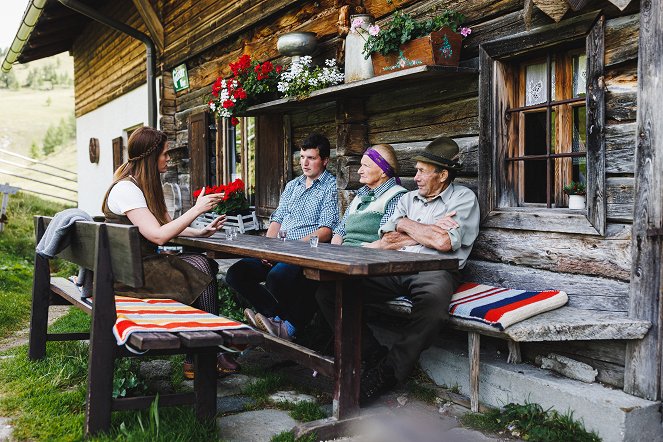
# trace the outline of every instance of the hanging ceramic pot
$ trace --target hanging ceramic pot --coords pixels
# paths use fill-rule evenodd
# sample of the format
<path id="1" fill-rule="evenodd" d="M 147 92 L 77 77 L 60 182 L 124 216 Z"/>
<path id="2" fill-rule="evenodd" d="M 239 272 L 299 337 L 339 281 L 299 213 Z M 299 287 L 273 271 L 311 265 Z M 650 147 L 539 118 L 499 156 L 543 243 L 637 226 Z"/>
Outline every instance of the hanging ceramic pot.
<path id="1" fill-rule="evenodd" d="M 368 28 L 372 23 L 372 16 L 365 14 L 353 15 L 350 18 L 352 26 L 350 31 L 346 37 L 345 44 L 345 64 L 344 68 L 345 74 L 345 82 L 347 83 L 370 78 L 374 76 L 373 71 L 373 65 L 370 57 L 366 59 L 363 52 L 364 45 L 368 34 Z"/>

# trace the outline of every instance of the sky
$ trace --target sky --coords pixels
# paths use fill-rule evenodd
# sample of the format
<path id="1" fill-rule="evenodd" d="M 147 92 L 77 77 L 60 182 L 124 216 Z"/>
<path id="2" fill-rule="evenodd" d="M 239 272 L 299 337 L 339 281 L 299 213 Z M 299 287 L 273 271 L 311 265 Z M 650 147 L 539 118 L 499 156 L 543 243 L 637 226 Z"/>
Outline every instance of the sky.
<path id="1" fill-rule="evenodd" d="M 2 0 L 3 11 L 0 15 L 0 47 L 5 48 L 10 46 L 17 32 L 26 8 L 30 0 Z"/>

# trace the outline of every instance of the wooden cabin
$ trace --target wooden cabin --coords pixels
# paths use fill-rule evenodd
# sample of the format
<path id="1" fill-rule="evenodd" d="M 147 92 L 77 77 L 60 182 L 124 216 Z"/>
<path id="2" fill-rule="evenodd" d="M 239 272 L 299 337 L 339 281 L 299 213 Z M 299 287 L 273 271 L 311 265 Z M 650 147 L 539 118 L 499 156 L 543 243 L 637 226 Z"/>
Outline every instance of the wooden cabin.
<path id="1" fill-rule="evenodd" d="M 476 191 L 481 204 L 482 227 L 464 276 L 469 280 L 521 288 L 557 288 L 569 293 L 569 305 L 592 312 L 605 311 L 650 321 L 653 325 L 644 340 L 531 344 L 523 348 L 525 358 L 533 361 L 536 355 L 556 352 L 587 363 L 598 370 L 598 381 L 637 397 L 657 401 L 661 400 L 661 272 L 663 204 L 663 123 L 661 73 L 663 69 L 663 0 L 475 0 L 255 0 L 220 3 L 209 0 L 92 0 L 79 3 L 150 36 L 156 47 L 158 126 L 170 135 L 172 162 L 163 180 L 179 185 L 186 210 L 194 189 L 243 177 L 261 220 L 265 220 L 277 205 L 280 192 L 287 181 L 300 173 L 298 157 L 299 142 L 312 131 L 323 132 L 333 144 L 331 170 L 337 175 L 340 198 L 347 203 L 359 185 L 356 173 L 362 151 L 371 144 L 390 143 L 397 149 L 405 183 L 411 184 L 415 171 L 410 157 L 439 135 L 452 136 L 460 145 L 465 169 L 456 180 Z M 313 57 L 319 61 L 340 55 L 348 13 L 366 12 L 383 24 L 398 8 L 422 18 L 448 8 L 463 13 L 472 32 L 463 42 L 460 65 L 465 69 L 441 71 L 423 69 L 391 80 L 316 95 L 300 102 L 262 105 L 235 127 L 213 117 L 206 106 L 214 79 L 230 75 L 229 64 L 246 52 L 259 59 L 288 64 L 276 49 L 277 36 L 290 31 L 315 31 L 319 45 Z M 45 5 L 15 60 L 25 62 L 69 50 L 75 61 L 75 95 L 79 153 L 80 207 L 96 214 L 114 169 L 126 158 L 126 139 L 133 129 L 148 122 L 145 44 L 64 6 L 75 1 L 42 0 Z M 571 211 L 562 187 L 573 179 L 587 182 L 587 208 Z M 184 63 L 188 76 L 189 87 L 175 93 L 172 72 Z M 100 159 L 96 164 L 88 160 L 90 138 L 99 139 Z M 538 149 L 530 135 L 550 140 L 550 152 Z M 552 107 L 545 104 L 547 93 L 564 104 Z M 623 440 L 636 440 L 636 436 L 627 434 Z"/>

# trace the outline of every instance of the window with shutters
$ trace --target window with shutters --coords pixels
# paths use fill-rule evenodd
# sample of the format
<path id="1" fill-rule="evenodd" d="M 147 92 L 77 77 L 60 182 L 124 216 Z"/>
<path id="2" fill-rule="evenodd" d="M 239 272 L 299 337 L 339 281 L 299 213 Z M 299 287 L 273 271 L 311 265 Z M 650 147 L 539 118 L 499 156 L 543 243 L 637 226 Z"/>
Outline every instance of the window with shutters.
<path id="1" fill-rule="evenodd" d="M 508 38 L 482 44 L 480 48 L 480 107 L 479 197 L 484 226 L 532 230 L 540 230 L 604 235 L 606 226 L 605 175 L 604 161 L 605 149 L 602 131 L 604 120 L 603 63 L 603 18 L 592 12 L 555 25 L 543 27 Z M 568 198 L 562 188 L 572 181 L 586 184 L 586 209 L 568 209 Z"/>

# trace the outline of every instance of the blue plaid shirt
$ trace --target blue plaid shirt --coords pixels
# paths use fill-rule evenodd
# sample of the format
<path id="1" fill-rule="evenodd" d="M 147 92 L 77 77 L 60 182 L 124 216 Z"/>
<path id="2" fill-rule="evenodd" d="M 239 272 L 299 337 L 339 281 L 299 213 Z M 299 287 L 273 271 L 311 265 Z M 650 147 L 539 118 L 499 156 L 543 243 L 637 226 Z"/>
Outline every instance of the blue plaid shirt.
<path id="1" fill-rule="evenodd" d="M 338 198 L 336 180 L 335 176 L 325 170 L 319 177 L 315 179 L 310 187 L 306 189 L 306 176 L 302 175 L 287 183 L 280 199 L 278 208 L 271 214 L 270 221 L 281 223 L 281 229 L 287 230 L 287 240 L 298 240 L 312 233 L 322 227 L 327 227 L 333 230 L 339 222 Z"/>
<path id="2" fill-rule="evenodd" d="M 389 201 L 386 207 L 384 215 L 381 219 L 379 227 L 382 227 L 388 220 L 394 212 L 400 198 L 403 194 L 398 194 Z M 388 189 L 397 184 L 393 177 L 373 190 L 374 194 L 376 198 L 383 194 Z M 346 221 L 350 211 L 346 209 L 344 216 L 334 231 L 334 235 L 339 235 L 343 237 L 346 235 L 345 226 Z M 368 186 L 364 186 L 357 190 L 355 198 L 367 195 L 371 190 Z"/>

